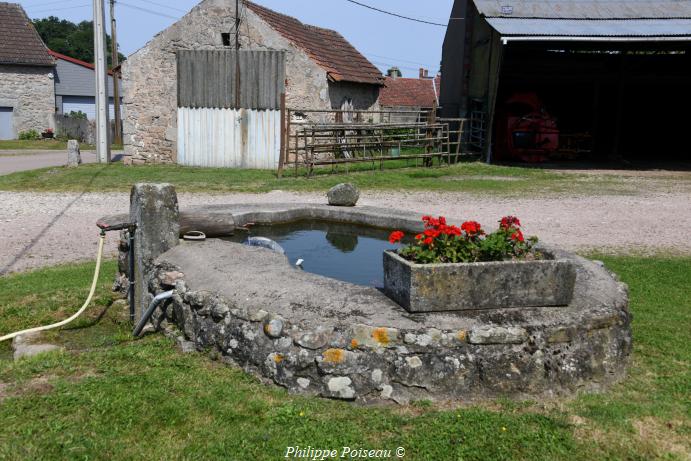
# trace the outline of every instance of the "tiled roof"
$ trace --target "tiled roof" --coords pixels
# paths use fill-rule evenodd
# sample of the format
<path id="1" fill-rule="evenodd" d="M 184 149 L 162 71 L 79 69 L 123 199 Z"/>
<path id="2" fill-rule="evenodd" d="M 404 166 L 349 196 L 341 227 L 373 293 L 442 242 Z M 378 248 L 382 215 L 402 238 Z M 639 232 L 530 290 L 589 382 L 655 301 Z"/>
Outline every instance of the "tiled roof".
<path id="1" fill-rule="evenodd" d="M 384 78 L 379 70 L 341 35 L 335 31 L 304 24 L 295 18 L 275 12 L 259 5 L 249 2 L 245 2 L 248 7 L 280 34 L 290 41 L 297 47 L 303 50 L 321 67 L 326 70 L 330 79 L 337 82 L 341 81 L 372 84 L 383 84 Z"/>
<path id="2" fill-rule="evenodd" d="M 440 85 L 440 77 L 432 78 L 395 78 L 386 77 L 385 86 L 381 89 L 379 101 L 382 106 L 391 107 L 408 107 L 431 108 L 436 102 L 438 105 L 438 97 Z"/>
<path id="3" fill-rule="evenodd" d="M 95 65 L 63 54 L 56 52 L 52 50 L 48 50 L 49 54 L 55 58 L 69 62 L 87 68 L 91 70 L 95 70 Z M 108 70 L 108 75 L 113 75 L 113 70 Z"/>
<path id="4" fill-rule="evenodd" d="M 42 66 L 53 66 L 54 62 L 42 40 L 20 4 L 0 2 L 0 64 L 8 64 Z"/>

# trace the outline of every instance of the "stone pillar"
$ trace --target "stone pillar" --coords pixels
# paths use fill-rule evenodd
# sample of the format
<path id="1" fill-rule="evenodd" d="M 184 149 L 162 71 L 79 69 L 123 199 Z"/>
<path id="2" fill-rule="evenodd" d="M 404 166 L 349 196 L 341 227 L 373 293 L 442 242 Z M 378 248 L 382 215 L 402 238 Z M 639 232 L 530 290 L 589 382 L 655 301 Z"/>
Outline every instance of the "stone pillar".
<path id="1" fill-rule="evenodd" d="M 157 257 L 178 244 L 180 231 L 178 201 L 174 186 L 170 184 L 153 184 L 142 183 L 132 186 L 130 202 L 130 221 L 137 224 L 137 229 L 134 247 L 135 257 L 135 323 L 139 320 L 152 298 L 148 291 L 148 285 L 153 262 Z"/>
<path id="2" fill-rule="evenodd" d="M 79 143 L 77 140 L 69 140 L 67 146 L 68 151 L 67 166 L 70 167 L 75 167 L 79 166 L 82 162 Z"/>

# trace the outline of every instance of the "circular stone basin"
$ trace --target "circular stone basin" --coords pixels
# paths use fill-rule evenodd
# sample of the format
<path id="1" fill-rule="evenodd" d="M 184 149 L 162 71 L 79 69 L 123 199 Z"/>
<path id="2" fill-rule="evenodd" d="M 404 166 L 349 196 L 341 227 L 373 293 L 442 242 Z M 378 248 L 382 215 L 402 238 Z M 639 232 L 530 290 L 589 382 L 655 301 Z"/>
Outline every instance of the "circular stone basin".
<path id="1" fill-rule="evenodd" d="M 366 402 L 385 399 L 402 403 L 415 399 L 470 400 L 505 396 L 518 398 L 561 395 L 584 389 L 599 389 L 623 377 L 631 349 L 631 335 L 626 286 L 599 264 L 571 254 L 551 249 L 555 257 L 573 260 L 578 272 L 572 304 L 563 307 L 519 308 L 416 314 L 410 314 L 374 287 L 349 283 L 296 269 L 285 255 L 220 239 L 200 243 L 184 242 L 157 258 L 150 288 L 152 295 L 170 289 L 170 279 L 177 279 L 170 307 L 156 314 L 155 322 L 164 329 L 174 324 L 201 350 L 212 350 L 261 378 L 267 378 L 295 393 Z M 419 215 L 365 207 L 341 208 L 317 205 L 227 206 L 226 210 L 240 227 L 247 223 L 276 224 L 301 220 L 328 221 L 416 232 L 420 230 Z"/>

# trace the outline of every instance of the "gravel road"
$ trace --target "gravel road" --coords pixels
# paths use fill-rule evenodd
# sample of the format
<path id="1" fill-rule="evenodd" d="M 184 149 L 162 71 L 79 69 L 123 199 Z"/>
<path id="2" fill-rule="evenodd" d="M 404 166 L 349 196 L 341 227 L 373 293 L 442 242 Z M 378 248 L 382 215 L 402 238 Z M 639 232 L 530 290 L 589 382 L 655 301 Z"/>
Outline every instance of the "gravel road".
<path id="1" fill-rule="evenodd" d="M 685 192 L 642 192 L 636 195 L 581 196 L 544 198 L 493 198 L 457 193 L 411 192 L 364 192 L 360 204 L 448 216 L 457 222 L 462 219 L 474 219 L 491 228 L 500 216 L 512 214 L 520 217 L 528 235 L 539 235 L 542 241 L 573 250 L 597 249 L 610 252 L 670 252 L 676 254 L 691 254 L 691 194 Z M 129 197 L 128 193 L 89 194 L 67 193 L 26 193 L 0 192 L 0 225 L 3 235 L 0 241 L 0 274 L 68 262 L 94 259 L 99 235 L 94 222 L 104 215 L 127 212 Z M 249 203 L 324 202 L 323 194 L 304 194 L 275 191 L 267 194 L 195 195 L 180 194 L 180 207 L 206 204 Z M 107 244 L 108 255 L 114 255 L 116 250 L 116 236 L 110 235 Z"/>
<path id="2" fill-rule="evenodd" d="M 67 150 L 0 150 L 0 175 L 5 175 L 18 172 L 50 167 L 64 166 L 67 162 Z M 95 151 L 81 151 L 82 163 L 97 163 L 97 157 Z M 122 151 L 112 151 L 112 161 L 115 162 L 122 160 Z"/>

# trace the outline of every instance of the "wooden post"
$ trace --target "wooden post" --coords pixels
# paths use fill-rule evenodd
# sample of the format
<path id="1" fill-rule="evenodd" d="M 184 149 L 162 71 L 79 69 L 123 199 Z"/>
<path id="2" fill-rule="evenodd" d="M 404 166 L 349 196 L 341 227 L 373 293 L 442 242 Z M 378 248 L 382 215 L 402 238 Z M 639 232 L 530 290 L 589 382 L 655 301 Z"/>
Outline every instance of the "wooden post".
<path id="1" fill-rule="evenodd" d="M 289 126 L 289 120 L 287 120 L 287 116 L 289 116 L 286 110 L 286 97 L 285 93 L 281 93 L 280 98 L 280 112 L 281 122 L 279 163 L 277 176 L 280 178 L 282 177 L 284 166 L 287 156 L 287 133 L 286 131 Z"/>
<path id="2" fill-rule="evenodd" d="M 433 126 L 436 122 L 436 115 L 437 107 L 436 102 L 433 105 L 432 111 L 428 115 L 427 121 L 428 127 L 426 131 L 426 138 L 429 140 L 426 144 L 425 150 L 425 154 L 430 154 L 432 153 L 434 141 L 432 139 L 434 136 L 434 131 Z M 425 156 L 423 163 L 426 166 L 432 166 L 433 162 L 431 157 Z"/>

